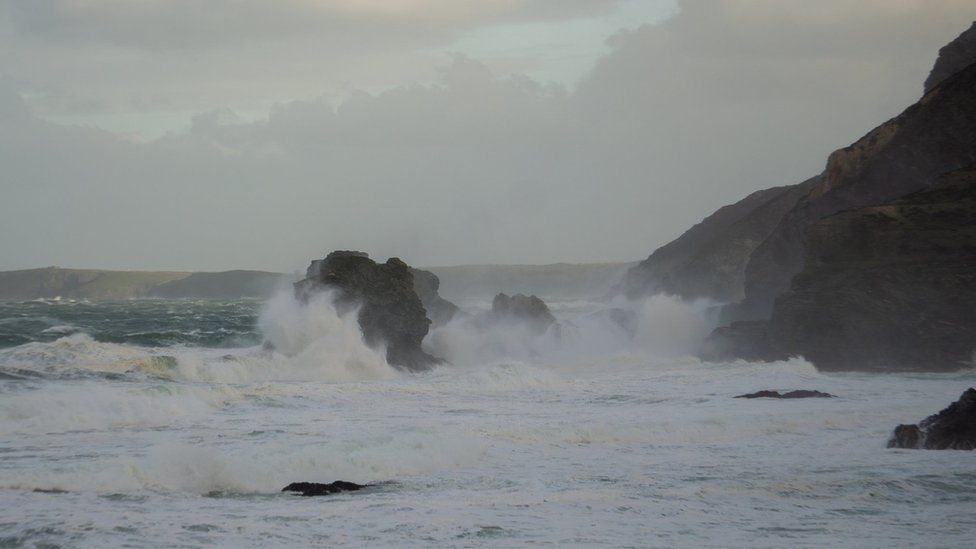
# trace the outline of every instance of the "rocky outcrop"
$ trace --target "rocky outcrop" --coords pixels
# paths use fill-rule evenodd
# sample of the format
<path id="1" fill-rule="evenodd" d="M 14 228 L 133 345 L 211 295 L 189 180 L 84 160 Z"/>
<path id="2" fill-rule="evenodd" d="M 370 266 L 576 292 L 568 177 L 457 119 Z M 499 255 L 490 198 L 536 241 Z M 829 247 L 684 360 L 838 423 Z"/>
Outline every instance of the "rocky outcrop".
<path id="1" fill-rule="evenodd" d="M 628 271 L 623 284 L 623 292 L 630 298 L 659 293 L 667 293 L 689 299 L 704 297 L 724 302 L 738 301 L 744 297 L 745 269 L 751 254 L 768 236 L 782 218 L 810 188 L 818 182 L 817 177 L 796 185 L 772 188 L 754 192 L 737 203 L 721 208 L 668 244 L 659 248 L 647 259 Z"/>
<path id="2" fill-rule="evenodd" d="M 969 65 L 937 85 L 901 114 L 876 128 L 852 145 L 834 152 L 828 160 L 827 167 L 819 182 L 786 214 L 769 236 L 751 255 L 745 271 L 745 300 L 734 310 L 734 320 L 761 320 L 769 317 L 775 298 L 790 289 L 790 280 L 803 269 L 809 229 L 821 219 L 845 209 L 881 204 L 931 185 L 942 174 L 962 168 L 976 161 L 976 65 Z"/>
<path id="3" fill-rule="evenodd" d="M 447 323 L 459 313 L 459 308 L 454 304 L 440 296 L 438 292 L 440 284 L 439 278 L 432 272 L 420 269 L 411 268 L 414 289 L 426 310 L 428 318 L 432 321 L 432 326 L 437 327 Z"/>
<path id="4" fill-rule="evenodd" d="M 511 296 L 501 293 L 494 297 L 491 311 L 487 315 L 487 322 L 523 323 L 529 330 L 537 334 L 543 333 L 557 321 L 544 301 L 536 296 L 527 296 L 520 294 Z"/>
<path id="5" fill-rule="evenodd" d="M 409 266 L 398 258 L 391 258 L 385 263 L 379 265 L 362 252 L 338 251 L 329 254 L 325 259 L 313 261 L 307 271 L 306 278 L 295 284 L 296 297 L 304 301 L 318 292 L 330 290 L 334 292 L 336 306 L 342 311 L 359 307 L 358 321 L 367 344 L 375 346 L 385 345 L 387 362 L 396 367 L 416 371 L 427 369 L 441 361 L 423 351 L 421 344 L 429 329 L 430 323 L 423 305 L 414 288 L 413 274 Z"/>
<path id="6" fill-rule="evenodd" d="M 768 328 L 765 350 L 802 355 L 824 370 L 912 370 L 943 371 L 972 366 L 976 345 L 976 179 L 976 164 L 941 177 L 936 185 L 885 204 L 852 209 L 821 219 L 809 232 L 806 267 L 793 281 L 792 289 L 777 300 Z"/>
<path id="7" fill-rule="evenodd" d="M 976 21 L 970 27 L 954 40 L 940 49 L 937 60 L 924 85 L 924 89 L 926 93 L 943 81 L 976 61 Z"/>
<path id="8" fill-rule="evenodd" d="M 699 353 L 699 357 L 707 361 L 722 361 L 740 359 L 751 361 L 763 361 L 782 360 L 789 357 L 786 353 L 777 351 L 769 346 L 767 334 L 768 330 L 768 321 L 735 321 L 729 325 L 716 328 L 705 340 Z"/>
<path id="9" fill-rule="evenodd" d="M 796 390 L 783 393 L 777 391 L 763 390 L 753 393 L 739 395 L 733 398 L 753 399 L 758 398 L 793 399 L 814 398 L 834 398 L 834 395 L 816 390 Z"/>
<path id="10" fill-rule="evenodd" d="M 888 443 L 888 448 L 925 449 L 942 450 L 946 449 L 967 450 L 976 449 L 976 389 L 970 387 L 957 401 L 937 414 L 928 417 L 916 425 L 898 425 Z"/>
<path id="11" fill-rule="evenodd" d="M 301 482 L 292 483 L 283 488 L 281 492 L 297 492 L 306 497 L 330 495 L 343 492 L 356 491 L 369 487 L 369 485 L 362 485 L 350 482 L 340 480 L 334 482 L 325 484 L 321 483 Z"/>

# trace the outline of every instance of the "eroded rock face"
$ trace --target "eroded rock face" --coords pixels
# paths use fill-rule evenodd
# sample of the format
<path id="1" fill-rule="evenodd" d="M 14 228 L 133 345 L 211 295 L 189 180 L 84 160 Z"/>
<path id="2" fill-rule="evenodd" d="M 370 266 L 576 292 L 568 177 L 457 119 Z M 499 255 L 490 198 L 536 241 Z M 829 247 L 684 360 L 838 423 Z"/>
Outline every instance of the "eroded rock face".
<path id="1" fill-rule="evenodd" d="M 502 293 L 495 295 L 489 317 L 491 322 L 520 322 L 525 324 L 532 330 L 538 333 L 544 332 L 557 321 L 543 300 L 534 295 L 530 296 L 519 294 L 512 296 Z"/>
<path id="2" fill-rule="evenodd" d="M 976 21 L 971 27 L 950 43 L 940 49 L 937 60 L 924 85 L 924 89 L 926 93 L 943 81 L 971 64 L 976 63 Z"/>
<path id="3" fill-rule="evenodd" d="M 722 309 L 721 322 L 731 324 L 716 330 L 705 344 L 705 358 L 741 358 L 763 360 L 801 355 L 825 370 L 899 370 L 944 371 L 972 366 L 976 299 L 976 241 L 973 233 L 976 214 L 972 190 L 976 160 L 976 63 L 965 63 L 976 34 L 975 26 L 943 51 L 929 86 L 921 100 L 851 145 L 831 153 L 824 172 L 752 252 L 745 268 L 745 299 Z"/>
<path id="4" fill-rule="evenodd" d="M 976 65 L 969 65 L 935 86 L 918 102 L 896 117 L 876 128 L 855 143 L 831 154 L 821 180 L 788 212 L 765 240 L 753 251 L 745 270 L 745 300 L 734 309 L 733 320 L 762 320 L 769 317 L 776 297 L 789 290 L 791 279 L 803 269 L 806 256 L 808 231 L 821 219 L 846 209 L 881 204 L 932 185 L 940 175 L 965 167 L 976 161 Z"/>
<path id="5" fill-rule="evenodd" d="M 627 272 L 622 290 L 630 298 L 661 293 L 673 294 L 689 300 L 702 297 L 724 302 L 738 301 L 744 297 L 745 268 L 752 252 L 772 231 L 783 217 L 819 179 L 814 178 L 795 185 L 772 188 L 754 192 L 739 202 L 721 208 L 668 244 L 659 248 L 648 258 Z"/>
<path id="6" fill-rule="evenodd" d="M 917 425 L 898 425 L 888 443 L 888 448 L 928 449 L 941 450 L 947 449 L 966 450 L 976 449 L 976 389 L 970 387 L 958 400 L 942 411 L 925 419 Z"/>
<path id="7" fill-rule="evenodd" d="M 809 232 L 807 267 L 794 279 L 791 291 L 778 298 L 768 329 L 766 348 L 803 356 L 823 370 L 909 370 L 946 371 L 971 366 L 976 345 L 976 164 L 946 175 L 931 187 L 885 204 L 847 210 L 819 221 Z"/>
<path id="8" fill-rule="evenodd" d="M 456 305 L 440 296 L 438 292 L 440 284 L 439 278 L 432 272 L 411 267 L 414 281 L 414 288 L 426 310 L 434 328 L 447 323 L 459 313 L 459 309 Z"/>
<path id="9" fill-rule="evenodd" d="M 390 258 L 386 263 L 377 264 L 364 253 L 351 251 L 337 251 L 329 254 L 325 259 L 312 262 L 304 279 L 295 284 L 296 297 L 305 301 L 315 292 L 330 290 L 336 292 L 336 305 L 341 311 L 359 307 L 358 320 L 367 345 L 386 345 L 387 361 L 393 366 L 414 371 L 426 370 L 441 361 L 422 350 L 421 343 L 428 332 L 431 321 L 427 318 L 425 309 L 414 288 L 414 279 L 410 267 L 398 258 Z"/>

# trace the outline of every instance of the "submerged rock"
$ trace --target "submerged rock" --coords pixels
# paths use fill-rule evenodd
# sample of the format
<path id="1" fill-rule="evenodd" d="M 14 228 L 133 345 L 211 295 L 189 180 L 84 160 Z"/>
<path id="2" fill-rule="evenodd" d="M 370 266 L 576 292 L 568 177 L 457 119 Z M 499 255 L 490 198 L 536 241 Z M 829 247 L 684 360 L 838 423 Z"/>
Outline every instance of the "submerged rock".
<path id="1" fill-rule="evenodd" d="M 330 495 L 343 492 L 360 490 L 370 485 L 362 485 L 350 482 L 340 480 L 326 484 L 322 483 L 300 482 L 291 483 L 280 491 L 285 492 L 300 492 L 303 497 Z"/>
<path id="2" fill-rule="evenodd" d="M 937 414 L 928 417 L 916 425 L 900 425 L 896 427 L 887 445 L 890 448 L 923 449 L 941 450 L 945 449 L 968 450 L 976 449 L 976 389 L 968 388 L 959 399 Z"/>
<path id="3" fill-rule="evenodd" d="M 385 264 L 377 264 L 364 253 L 352 251 L 334 251 L 323 260 L 313 261 L 308 269 L 306 278 L 295 284 L 296 297 L 305 302 L 316 292 L 332 290 L 336 292 L 336 306 L 341 311 L 359 307 L 358 321 L 367 345 L 386 345 L 386 359 L 393 366 L 414 371 L 425 370 L 442 361 L 422 351 L 421 344 L 431 324 L 420 298 L 414 288 L 414 278 L 411 268 L 398 258 L 390 258 Z"/>
<path id="4" fill-rule="evenodd" d="M 808 398 L 834 398 L 834 395 L 816 390 L 796 390 L 783 393 L 777 391 L 763 390 L 753 393 L 739 395 L 733 398 L 744 398 L 748 399 L 761 398 L 793 399 Z"/>

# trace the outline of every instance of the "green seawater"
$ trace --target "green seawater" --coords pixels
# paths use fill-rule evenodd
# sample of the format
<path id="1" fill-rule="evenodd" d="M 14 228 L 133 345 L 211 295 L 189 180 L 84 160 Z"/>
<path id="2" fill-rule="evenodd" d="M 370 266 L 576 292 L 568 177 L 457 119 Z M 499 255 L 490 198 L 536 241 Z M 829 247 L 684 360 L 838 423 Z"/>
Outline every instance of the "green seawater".
<path id="1" fill-rule="evenodd" d="M 264 301 L 255 299 L 225 300 L 191 300 L 140 299 L 101 302 L 40 300 L 20 302 L 0 302 L 0 348 L 7 348 L 31 342 L 47 342 L 78 333 L 85 333 L 97 341 L 152 347 L 180 345 L 192 347 L 224 348 L 245 347 L 260 343 L 261 337 L 256 330 L 256 320 Z"/>

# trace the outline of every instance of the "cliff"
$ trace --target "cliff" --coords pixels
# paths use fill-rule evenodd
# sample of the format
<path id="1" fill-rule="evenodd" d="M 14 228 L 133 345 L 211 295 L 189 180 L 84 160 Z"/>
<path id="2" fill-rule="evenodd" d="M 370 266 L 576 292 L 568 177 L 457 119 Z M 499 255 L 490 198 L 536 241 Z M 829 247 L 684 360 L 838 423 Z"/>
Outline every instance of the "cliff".
<path id="1" fill-rule="evenodd" d="M 802 355 L 824 370 L 953 370 L 973 364 L 976 338 L 976 164 L 941 177 L 935 185 L 884 204 L 846 210 L 818 221 L 809 232 L 805 269 L 793 279 L 791 290 L 777 299 L 768 330 L 768 347 Z"/>
<path id="2" fill-rule="evenodd" d="M 924 84 L 924 89 L 926 93 L 947 78 L 955 74 L 976 61 L 976 21 L 969 28 L 940 50 L 935 64 Z"/>
<path id="3" fill-rule="evenodd" d="M 737 301 L 744 297 L 745 269 L 751 254 L 768 236 L 789 209 L 818 182 L 818 178 L 813 178 L 799 184 L 756 191 L 737 203 L 721 208 L 668 244 L 657 249 L 651 256 L 628 271 L 623 284 L 623 292 L 630 298 L 659 293 L 673 294 L 688 299 L 703 297 L 725 302 Z"/>
<path id="4" fill-rule="evenodd" d="M 765 241 L 757 247 L 750 257 L 745 272 L 745 298 L 732 316 L 737 319 L 768 319 L 775 298 L 789 289 L 791 279 L 803 268 L 808 230 L 819 220 L 842 210 L 883 203 L 932 184 L 938 176 L 976 162 L 976 65 L 970 65 L 942 81 L 901 114 L 878 127 L 853 144 L 830 154 L 825 172 L 818 183 L 785 215 Z"/>
<path id="5" fill-rule="evenodd" d="M 817 220 L 844 209 L 880 203 L 931 184 L 938 175 L 966 166 L 976 158 L 976 99 L 974 93 L 976 50 L 976 23 L 940 50 L 936 63 L 924 85 L 925 94 L 920 101 L 851 145 L 832 153 L 823 173 L 800 184 L 757 191 L 737 203 L 721 208 L 629 271 L 621 290 L 630 297 L 664 292 L 690 299 L 704 297 L 727 302 L 742 301 L 725 309 L 726 320 L 761 320 L 769 317 L 775 297 L 788 290 L 790 281 L 803 267 L 807 231 Z"/>

